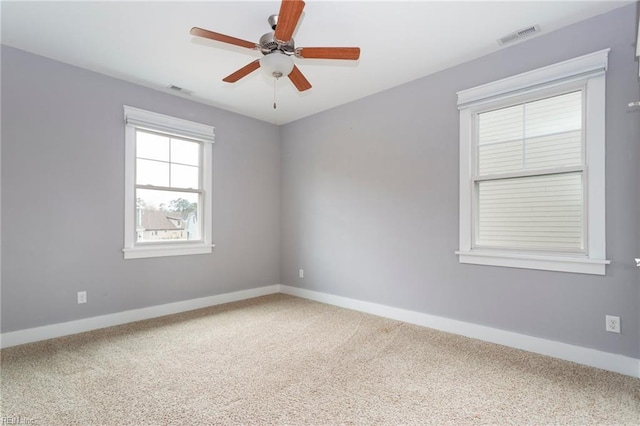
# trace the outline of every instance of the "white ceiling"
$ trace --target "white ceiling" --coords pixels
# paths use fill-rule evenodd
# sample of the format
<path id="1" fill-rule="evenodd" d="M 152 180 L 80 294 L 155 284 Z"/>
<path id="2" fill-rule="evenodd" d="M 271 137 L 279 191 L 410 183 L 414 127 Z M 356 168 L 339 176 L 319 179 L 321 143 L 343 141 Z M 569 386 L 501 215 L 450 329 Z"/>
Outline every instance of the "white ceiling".
<path id="1" fill-rule="evenodd" d="M 496 39 L 516 30 L 536 24 L 541 26 L 543 34 L 633 2 L 601 1 L 470 2 L 448 1 L 334 1 L 308 0 L 302 17 L 294 35 L 296 46 L 361 46 L 360 61 L 294 60 L 314 88 L 300 94 L 287 78 L 277 81 L 277 110 L 273 109 L 274 83 L 259 70 L 234 84 L 223 83 L 221 79 L 260 56 L 260 52 L 190 36 L 189 29 L 196 26 L 254 42 L 270 30 L 267 21 L 269 15 L 278 13 L 280 1 L 141 2 L 137 1 L 119 2 L 20 2 L 1 1 L 2 43 L 40 55 L 173 94 L 167 87 L 174 84 L 193 92 L 190 97 L 194 100 L 269 122 L 283 124 L 384 90 L 500 49 Z"/>

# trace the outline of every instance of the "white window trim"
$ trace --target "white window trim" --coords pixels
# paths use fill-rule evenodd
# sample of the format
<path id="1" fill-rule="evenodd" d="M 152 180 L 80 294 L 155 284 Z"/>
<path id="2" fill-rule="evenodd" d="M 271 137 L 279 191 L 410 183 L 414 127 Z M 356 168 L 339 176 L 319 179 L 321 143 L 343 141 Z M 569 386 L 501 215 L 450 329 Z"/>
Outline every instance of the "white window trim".
<path id="1" fill-rule="evenodd" d="M 205 254 L 211 253 L 213 249 L 212 236 L 212 147 L 214 140 L 214 127 L 168 116 L 124 105 L 125 131 L 125 199 L 124 208 L 124 259 L 130 259 L 184 255 Z M 154 243 L 153 245 L 135 245 L 135 238 L 135 133 L 136 129 L 145 129 L 185 137 L 203 142 L 202 177 L 202 190 L 204 195 L 203 216 L 203 237 L 201 241 L 195 242 Z"/>
<path id="2" fill-rule="evenodd" d="M 636 56 L 640 58 L 640 23 L 639 21 L 638 26 L 637 38 L 636 49 Z M 638 74 L 640 78 L 640 64 L 639 66 Z"/>
<path id="3" fill-rule="evenodd" d="M 458 92 L 458 105 L 460 112 L 460 229 L 458 254 L 460 263 L 604 275 L 606 266 L 610 261 L 606 259 L 605 220 L 605 73 L 607 69 L 609 48 L 593 53 L 473 88 Z M 534 96 L 554 88 L 558 90 L 582 82 L 586 85 L 585 147 L 586 155 L 585 175 L 586 187 L 587 255 L 566 255 L 558 253 L 532 253 L 524 251 L 507 251 L 472 248 L 473 216 L 472 210 L 473 178 L 474 121 L 477 111 L 490 106 L 512 101 L 524 95 Z"/>

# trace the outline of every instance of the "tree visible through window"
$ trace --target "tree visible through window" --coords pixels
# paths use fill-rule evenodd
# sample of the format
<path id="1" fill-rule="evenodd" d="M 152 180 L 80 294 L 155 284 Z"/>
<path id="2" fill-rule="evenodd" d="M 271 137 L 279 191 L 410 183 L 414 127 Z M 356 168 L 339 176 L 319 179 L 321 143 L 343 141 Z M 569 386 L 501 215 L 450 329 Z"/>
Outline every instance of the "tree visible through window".
<path id="1" fill-rule="evenodd" d="M 137 242 L 146 242 L 162 240 L 174 241 L 199 240 L 201 235 L 199 217 L 199 206 L 202 195 L 201 186 L 200 160 L 201 143 L 136 129 L 136 199 L 137 217 L 136 230 Z"/>

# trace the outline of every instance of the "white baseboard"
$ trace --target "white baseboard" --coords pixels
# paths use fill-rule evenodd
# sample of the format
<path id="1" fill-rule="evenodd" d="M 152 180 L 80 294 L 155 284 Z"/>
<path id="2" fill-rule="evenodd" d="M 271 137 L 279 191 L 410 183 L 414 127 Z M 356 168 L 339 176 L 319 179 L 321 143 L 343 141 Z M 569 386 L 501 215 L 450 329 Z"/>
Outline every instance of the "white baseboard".
<path id="1" fill-rule="evenodd" d="M 49 325 L 0 334 L 0 348 L 5 348 L 22 344 L 55 338 L 132 322 L 164 316 L 221 304 L 233 302 L 276 293 L 281 289 L 279 284 L 259 288 L 239 291 L 206 297 L 177 302 L 105 315 Z"/>
<path id="2" fill-rule="evenodd" d="M 498 344 L 602 369 L 634 377 L 640 377 L 640 360 L 626 356 L 521 334 L 475 324 L 373 303 L 284 285 L 280 285 L 280 292 L 307 299 L 401 321 Z"/>
<path id="3" fill-rule="evenodd" d="M 289 286 L 277 284 L 263 287 L 138 309 L 6 333 L 0 334 L 0 348 L 4 348 L 108 327 L 202 308 L 277 293 L 282 293 L 422 326 L 553 357 L 640 378 L 640 360 L 625 356 L 493 328 L 413 311 L 383 305 Z"/>

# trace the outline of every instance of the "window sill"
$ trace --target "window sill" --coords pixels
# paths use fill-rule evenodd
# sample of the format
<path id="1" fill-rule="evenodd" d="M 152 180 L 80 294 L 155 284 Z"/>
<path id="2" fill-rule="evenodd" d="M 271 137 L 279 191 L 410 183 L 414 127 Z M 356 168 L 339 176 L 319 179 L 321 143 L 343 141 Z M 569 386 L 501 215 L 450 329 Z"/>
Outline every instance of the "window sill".
<path id="1" fill-rule="evenodd" d="M 456 251 L 460 263 L 530 269 L 556 271 L 598 275 L 605 275 L 605 267 L 612 261 L 604 259 L 592 259 L 584 257 L 557 256 L 543 255 L 535 255 L 511 253 L 488 251 Z"/>
<path id="2" fill-rule="evenodd" d="M 127 248 L 123 249 L 124 255 L 124 259 L 131 259 L 157 257 L 176 256 L 187 255 L 208 254 L 212 253 L 214 245 L 208 244 L 192 244 L 187 245 L 182 245 L 178 246 L 174 245 L 166 245 L 150 246 Z"/>

